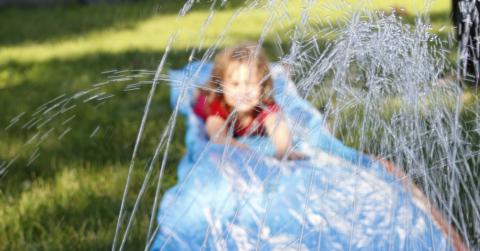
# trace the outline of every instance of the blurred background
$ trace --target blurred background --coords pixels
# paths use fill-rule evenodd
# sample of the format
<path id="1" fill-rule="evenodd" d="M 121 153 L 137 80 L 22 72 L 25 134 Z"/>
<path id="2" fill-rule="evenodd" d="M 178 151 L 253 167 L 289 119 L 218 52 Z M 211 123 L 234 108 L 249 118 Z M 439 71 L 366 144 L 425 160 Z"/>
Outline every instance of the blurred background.
<path id="1" fill-rule="evenodd" d="M 210 12 L 211 1 L 193 1 L 193 8 L 183 16 L 178 15 L 185 3 L 177 0 L 0 0 L 0 250 L 108 250 L 111 245 L 133 147 L 150 88 L 149 83 L 164 53 L 170 37 L 177 32 L 163 72 L 186 64 L 194 48 L 194 58 L 200 58 L 225 30 L 229 19 L 244 2 L 233 0 L 218 8 L 211 24 L 201 29 Z M 434 33 L 446 40 L 452 37 L 451 4 L 450 0 L 437 0 L 430 3 L 418 0 L 375 0 L 369 2 L 369 8 L 390 13 L 394 11 L 403 17 L 404 22 L 413 23 L 416 15 L 427 15 Z M 167 85 L 161 84 L 155 94 L 133 175 L 133 181 L 129 201 L 134 199 L 143 180 L 146 165 L 161 133 L 164 129 L 171 114 Z M 220 46 L 258 40 L 268 16 L 264 9 L 253 9 L 241 13 L 228 28 Z M 302 0 L 288 1 L 288 22 L 273 27 L 266 37 L 265 46 L 273 62 L 290 46 L 290 28 L 301 19 Z M 162 191 L 176 183 L 175 168 L 184 152 L 184 122 L 181 117 L 177 121 L 169 155 Z M 135 250 L 144 245 L 154 193 L 147 193 L 127 243 L 126 250 Z M 325 9 L 320 7 L 312 10 L 325 20 L 343 16 L 343 9 Z M 474 102 L 476 94 L 466 89 L 466 105 Z M 456 62 L 455 44 L 451 43 L 449 59 L 452 64 Z M 338 132 L 339 137 L 351 146 L 355 147 L 355 140 Z M 322 20 L 307 20 L 323 26 Z M 469 115 L 466 111 L 464 122 L 468 123 Z M 320 110 L 323 102 L 316 99 Z M 149 189 L 156 187 L 152 182 Z"/>

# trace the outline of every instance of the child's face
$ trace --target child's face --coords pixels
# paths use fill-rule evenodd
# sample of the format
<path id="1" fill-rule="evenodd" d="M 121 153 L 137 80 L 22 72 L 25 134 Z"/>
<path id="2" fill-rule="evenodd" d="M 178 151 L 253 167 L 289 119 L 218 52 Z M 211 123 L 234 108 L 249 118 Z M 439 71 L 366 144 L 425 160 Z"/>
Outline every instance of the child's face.
<path id="1" fill-rule="evenodd" d="M 261 96 L 261 80 L 258 76 L 257 70 L 245 63 L 233 64 L 229 66 L 226 72 L 225 80 L 223 88 L 225 102 L 232 107 L 238 112 L 247 112 L 252 110 L 259 104 Z"/>

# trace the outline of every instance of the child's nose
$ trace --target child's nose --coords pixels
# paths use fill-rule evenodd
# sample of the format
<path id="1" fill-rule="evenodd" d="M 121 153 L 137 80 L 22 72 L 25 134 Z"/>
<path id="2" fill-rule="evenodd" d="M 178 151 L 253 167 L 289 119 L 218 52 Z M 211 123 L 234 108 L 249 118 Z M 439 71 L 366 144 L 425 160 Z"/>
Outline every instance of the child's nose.
<path id="1" fill-rule="evenodd" d="M 245 95 L 246 93 L 247 95 L 250 90 L 250 88 L 248 84 L 244 83 L 243 82 L 240 86 L 240 90 L 241 94 Z"/>

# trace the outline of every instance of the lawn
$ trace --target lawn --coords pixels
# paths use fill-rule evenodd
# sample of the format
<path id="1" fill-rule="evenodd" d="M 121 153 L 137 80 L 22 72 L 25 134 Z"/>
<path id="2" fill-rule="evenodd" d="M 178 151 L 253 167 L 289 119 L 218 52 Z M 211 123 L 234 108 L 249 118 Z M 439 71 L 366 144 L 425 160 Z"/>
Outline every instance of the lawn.
<path id="1" fill-rule="evenodd" d="M 289 45 L 290 28 L 301 18 L 302 7 L 299 1 L 290 1 L 287 6 L 278 6 L 270 12 L 260 9 L 245 10 L 234 20 L 222 39 L 218 39 L 241 4 L 233 0 L 217 10 L 210 24 L 202 29 L 209 13 L 209 3 L 196 4 L 184 17 L 177 16 L 182 5 L 174 1 L 157 1 L 149 0 L 123 4 L 83 6 L 77 5 L 47 8 L 0 8 L 0 250 L 105 250 L 111 247 L 129 164 L 149 90 L 149 83 L 172 34 L 179 32 L 168 55 L 165 72 L 170 68 L 179 67 L 187 62 L 192 48 L 197 48 L 194 58 L 201 58 L 208 48 L 218 42 L 222 46 L 249 40 L 257 40 L 262 33 L 265 20 L 284 20 L 273 24 L 266 37 L 266 47 L 273 61 L 280 53 L 274 45 L 276 40 L 286 49 Z M 128 197 L 127 209 L 130 209 L 143 181 L 150 158 L 172 112 L 169 106 L 168 86 L 161 81 L 154 97 L 134 168 L 132 183 Z M 137 250 L 144 246 L 156 182 L 151 180 L 128 239 L 126 250 Z M 175 184 L 175 168 L 184 152 L 184 121 L 180 116 L 176 123 L 163 182 L 162 191 Z M 449 20 L 450 0 L 434 1 L 430 9 L 433 30 L 444 37 L 451 28 Z M 405 7 L 408 21 L 416 13 L 426 11 L 423 2 L 387 1 L 376 0 L 370 8 L 386 10 L 390 7 Z M 310 11 L 318 14 L 322 20 L 334 19 L 345 15 L 340 11 L 317 6 Z M 288 8 L 289 19 L 276 15 Z M 347 143 L 356 146 L 350 136 L 344 136 Z M 158 162 L 153 177 L 158 176 Z M 465 113 L 466 120 L 471 114 Z"/>

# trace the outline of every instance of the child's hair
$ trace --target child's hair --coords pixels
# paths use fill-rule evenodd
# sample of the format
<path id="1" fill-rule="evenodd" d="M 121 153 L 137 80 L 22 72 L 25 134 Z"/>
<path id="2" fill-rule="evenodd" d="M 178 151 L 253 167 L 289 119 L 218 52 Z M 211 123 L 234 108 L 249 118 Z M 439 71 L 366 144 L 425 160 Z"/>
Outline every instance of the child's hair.
<path id="1" fill-rule="evenodd" d="M 272 89 L 273 81 L 270 75 L 269 62 L 265 52 L 261 47 L 257 49 L 257 45 L 252 43 L 245 43 L 231 48 L 227 48 L 217 54 L 215 58 L 211 77 L 205 88 L 201 89 L 201 93 L 207 97 L 207 102 L 210 103 L 215 99 L 221 99 L 222 104 L 226 106 L 223 95 L 223 86 L 229 66 L 234 63 L 239 64 L 246 64 L 255 69 L 262 86 L 261 91 L 261 97 L 260 104 L 264 105 L 273 104 Z"/>

